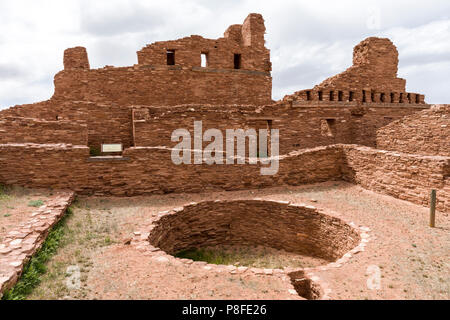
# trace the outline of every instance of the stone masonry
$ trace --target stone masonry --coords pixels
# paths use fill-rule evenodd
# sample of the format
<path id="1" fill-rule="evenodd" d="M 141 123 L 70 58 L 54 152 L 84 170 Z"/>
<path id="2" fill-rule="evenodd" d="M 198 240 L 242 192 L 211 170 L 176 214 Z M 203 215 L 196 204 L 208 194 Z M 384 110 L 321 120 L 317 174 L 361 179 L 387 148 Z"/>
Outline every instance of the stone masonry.
<path id="1" fill-rule="evenodd" d="M 52 227 L 60 220 L 75 197 L 75 193 L 70 191 L 59 191 L 44 205 L 39 208 L 32 214 L 32 218 L 8 233 L 4 241 L 0 245 L 0 296 L 14 285 L 19 278 L 22 272 L 24 267 L 29 260 L 39 249 L 42 245 Z"/>
<path id="2" fill-rule="evenodd" d="M 427 206 L 430 188 L 438 188 L 439 210 L 448 211 L 449 188 L 448 113 L 446 107 L 432 107 L 424 102 L 424 95 L 406 92 L 406 80 L 397 77 L 399 53 L 391 40 L 371 37 L 356 46 L 353 53 L 353 65 L 345 71 L 324 81 L 312 89 L 300 91 L 274 103 L 272 96 L 270 52 L 265 46 L 265 26 L 261 14 L 250 14 L 243 23 L 230 26 L 220 39 L 208 39 L 195 35 L 177 40 L 157 42 L 146 46 L 137 52 L 138 63 L 132 66 L 91 69 L 86 49 L 80 46 L 64 51 L 64 69 L 55 76 L 55 93 L 51 99 L 33 104 L 12 107 L 0 112 L 0 183 L 33 187 L 69 188 L 83 194 L 130 196 L 140 194 L 248 189 L 279 185 L 294 185 L 340 179 L 360 184 L 367 188 Z M 205 166 L 185 165 L 176 166 L 171 162 L 170 153 L 175 144 L 171 139 L 172 131 L 179 128 L 192 130 L 194 121 L 203 121 L 203 129 L 278 129 L 280 133 L 280 170 L 276 176 L 259 176 L 260 165 Z M 103 144 L 122 144 L 124 152 L 92 156 Z"/>

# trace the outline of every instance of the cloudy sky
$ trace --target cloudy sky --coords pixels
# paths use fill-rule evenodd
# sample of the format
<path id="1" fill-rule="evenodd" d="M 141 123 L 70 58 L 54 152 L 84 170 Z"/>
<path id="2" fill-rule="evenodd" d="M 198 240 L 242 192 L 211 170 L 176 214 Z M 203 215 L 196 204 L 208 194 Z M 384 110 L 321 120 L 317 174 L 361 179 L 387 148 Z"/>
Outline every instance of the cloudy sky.
<path id="1" fill-rule="evenodd" d="M 79 45 L 87 47 L 91 68 L 98 68 L 106 65 L 123 66 L 137 64 L 136 51 L 149 43 L 197 34 L 210 38 L 220 38 L 229 25 L 243 22 L 249 12 L 262 13 L 265 19 L 267 32 L 266 38 L 273 64 L 273 98 L 277 99 L 295 91 L 312 87 L 326 78 L 342 71 L 351 65 L 353 47 L 367 36 L 389 37 L 399 49 L 400 57 L 399 76 L 407 79 L 407 91 L 425 93 L 428 103 L 450 103 L 450 0 L 407 1 L 403 0 L 372 1 L 298 0 L 235 0 L 173 0 L 169 1 L 137 0 L 13 0 L 0 0 L 0 109 L 19 104 L 36 102 L 50 98 L 53 93 L 53 75 L 63 68 L 63 51 L 67 48 Z"/>

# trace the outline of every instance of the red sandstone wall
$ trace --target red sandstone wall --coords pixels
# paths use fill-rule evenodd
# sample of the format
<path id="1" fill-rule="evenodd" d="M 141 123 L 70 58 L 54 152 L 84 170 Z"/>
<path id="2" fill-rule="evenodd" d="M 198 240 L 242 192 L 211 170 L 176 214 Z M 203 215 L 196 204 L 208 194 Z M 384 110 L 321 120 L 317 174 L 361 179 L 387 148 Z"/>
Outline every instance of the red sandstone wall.
<path id="1" fill-rule="evenodd" d="M 261 105 L 271 103 L 271 77 L 269 72 L 227 69 L 225 70 L 195 68 L 187 69 L 176 66 L 142 66 L 115 68 L 106 68 L 86 71 L 70 70 L 62 71 L 55 76 L 55 92 L 54 99 L 69 101 L 89 101 L 107 103 L 116 103 L 124 106 L 133 105 L 171 105 L 196 103 L 213 104 L 248 104 Z"/>
<path id="2" fill-rule="evenodd" d="M 285 104 L 257 108 L 250 106 L 226 106 L 185 105 L 168 108 L 159 107 L 135 107 L 135 142 L 137 146 L 176 146 L 170 139 L 172 131 L 179 128 L 184 128 L 193 133 L 193 122 L 202 120 L 204 131 L 215 127 L 225 133 L 226 129 L 268 128 L 268 120 L 271 120 L 271 129 L 280 129 L 280 154 L 284 154 L 295 150 L 339 143 L 350 144 L 360 144 L 374 147 L 376 143 L 376 131 L 393 121 L 422 110 L 425 106 L 415 107 L 385 106 L 362 107 L 358 108 L 351 104 L 314 104 L 295 104 L 291 106 Z M 323 131 L 322 127 L 327 118 L 333 120 L 332 136 Z"/>
<path id="3" fill-rule="evenodd" d="M 342 174 L 343 179 L 360 185 L 364 188 L 425 206 L 429 206 L 430 191 L 437 188 L 439 196 L 438 209 L 444 212 L 450 212 L 450 196 L 449 189 L 450 157 L 442 157 L 422 156 L 378 150 L 366 147 L 345 145 L 347 146 L 342 146 L 344 153 L 344 164 Z"/>
<path id="4" fill-rule="evenodd" d="M 424 95 L 406 92 L 406 80 L 397 77 L 399 59 L 397 49 L 393 43 L 388 39 L 371 37 L 364 40 L 354 48 L 353 59 L 353 65 L 345 71 L 337 75 L 330 77 L 312 89 L 302 90 L 295 93 L 284 98 L 285 101 L 319 101 L 367 103 L 394 103 L 423 104 L 425 99 Z"/>
<path id="5" fill-rule="evenodd" d="M 225 37 L 214 40 L 193 36 L 171 41 L 157 42 L 147 46 L 138 52 L 138 64 L 130 67 L 115 68 L 108 66 L 102 69 L 90 70 L 86 49 L 79 47 L 67 49 L 64 54 L 64 70 L 55 75 L 55 92 L 53 99 L 65 101 L 86 101 L 116 103 L 126 106 L 137 104 L 144 105 L 172 105 L 194 103 L 223 104 L 249 104 L 260 105 L 272 103 L 271 94 L 272 93 L 270 52 L 265 46 L 264 36 L 265 32 L 264 20 L 260 14 L 250 14 L 242 25 L 233 25 L 225 33 Z M 167 54 L 169 50 L 175 52 L 174 64 L 169 65 Z M 207 67 L 201 67 L 201 53 L 207 54 Z M 241 55 L 239 67 L 235 66 L 235 53 Z"/>
<path id="6" fill-rule="evenodd" d="M 24 144 L 2 144 L 0 148 L 0 183 L 12 185 L 61 189 L 72 189 L 83 194 L 114 195 L 121 196 L 157 193 L 186 192 L 196 192 L 260 188 L 283 185 L 296 185 L 340 179 L 356 183 L 368 189 L 422 205 L 428 205 L 429 194 L 432 187 L 438 190 L 438 209 L 444 212 L 450 212 L 450 158 L 402 154 L 358 146 L 338 145 L 294 152 L 281 158 L 279 173 L 274 176 L 260 176 L 259 165 L 184 165 L 176 166 L 170 161 L 170 149 L 137 147 L 125 150 L 123 158 L 113 158 L 109 159 L 89 158 L 89 148 L 80 146 Z"/>
<path id="7" fill-rule="evenodd" d="M 96 158 L 89 158 L 89 147 L 75 146 L 27 144 L 5 144 L 0 146 L 0 183 L 5 184 L 61 189 L 71 189 L 84 194 L 110 194 L 119 196 L 158 193 L 181 192 L 202 192 L 210 190 L 237 190 L 253 188 L 261 188 L 280 185 L 300 185 L 306 183 L 326 181 L 339 178 L 340 174 L 341 151 L 333 147 L 325 147 L 293 153 L 281 161 L 278 174 L 274 176 L 260 176 L 260 165 L 221 165 L 217 166 L 199 165 L 173 165 L 170 156 L 171 150 L 158 148 L 129 148 L 124 153 L 124 157 L 113 160 L 104 160 Z M 19 164 L 16 159 L 21 159 Z"/>
<path id="8" fill-rule="evenodd" d="M 82 121 L 66 121 L 62 120 L 58 121 L 50 121 L 27 118 L 5 117 L 7 118 L 0 118 L 0 144 L 13 143 L 62 143 L 78 145 L 86 145 L 88 141 L 88 133 L 86 123 Z"/>
<path id="9" fill-rule="evenodd" d="M 384 127 L 377 131 L 377 148 L 415 154 L 432 155 L 450 156 L 450 105 L 443 105 L 441 106 L 433 106 L 430 110 L 426 110 L 414 115 L 408 116 L 392 123 Z"/>

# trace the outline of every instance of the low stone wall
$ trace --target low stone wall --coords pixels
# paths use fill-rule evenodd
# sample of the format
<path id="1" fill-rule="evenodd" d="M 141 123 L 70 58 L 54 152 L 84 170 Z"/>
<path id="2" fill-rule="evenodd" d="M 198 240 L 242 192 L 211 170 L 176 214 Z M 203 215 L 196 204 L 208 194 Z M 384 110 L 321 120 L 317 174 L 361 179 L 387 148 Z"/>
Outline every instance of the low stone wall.
<path id="1" fill-rule="evenodd" d="M 82 194 L 126 196 L 149 194 L 176 193 L 193 193 L 213 191 L 254 189 L 287 185 L 298 185 L 343 179 L 360 185 L 368 189 L 422 205 L 428 206 L 430 189 L 438 189 L 438 209 L 445 212 L 450 212 L 449 196 L 450 157 L 424 156 L 385 151 L 354 145 L 335 145 L 292 152 L 279 158 L 279 169 L 277 174 L 272 176 L 263 176 L 260 171 L 261 165 L 238 164 L 230 165 L 175 165 L 171 160 L 171 149 L 160 147 L 135 147 L 126 149 L 123 153 L 123 157 L 89 157 L 89 147 L 58 144 L 2 144 L 0 148 L 0 183 L 8 185 L 17 185 L 38 188 L 70 189 Z"/>
<path id="2" fill-rule="evenodd" d="M 260 174 L 261 165 L 217 165 L 213 166 L 203 165 L 175 165 L 171 160 L 171 149 L 140 147 L 126 149 L 121 157 L 104 157 L 90 158 L 87 146 L 21 144 L 0 144 L 0 183 L 32 187 L 53 188 L 69 188 L 82 194 L 113 195 L 117 196 L 179 192 L 198 192 L 226 190 L 237 190 L 285 185 L 298 185 L 332 180 L 340 178 L 341 149 L 332 146 L 298 151 L 281 157 L 277 174 L 273 176 L 264 176 Z"/>
<path id="3" fill-rule="evenodd" d="M 51 229 L 61 218 L 75 197 L 75 193 L 71 191 L 60 191 L 52 199 L 32 213 L 32 219 L 20 225 L 15 229 L 10 231 L 2 243 L 0 243 L 0 299 L 4 292 L 12 287 L 18 280 L 22 272 L 24 267 L 29 260 L 39 249 L 42 245 Z"/>
<path id="4" fill-rule="evenodd" d="M 448 176 L 449 178 L 450 157 L 428 156 L 423 156 L 379 150 L 366 147 L 347 145 L 342 145 L 344 157 L 342 172 L 342 179 L 355 183 L 367 189 L 425 206 L 429 206 L 430 194 L 432 189 L 438 189 L 438 209 L 444 212 L 450 212 L 449 191 Z"/>
<path id="5" fill-rule="evenodd" d="M 88 139 L 87 123 L 80 121 L 67 121 L 54 119 L 55 121 L 40 120 L 31 118 L 11 117 L 7 117 L 3 118 L 0 118 L 0 144 L 13 143 L 64 143 L 78 145 L 87 145 Z"/>
<path id="6" fill-rule="evenodd" d="M 407 153 L 429 155 L 433 155 L 450 156 L 450 105 L 434 105 L 432 108 L 413 115 L 407 116 L 397 121 L 393 122 L 377 131 L 377 147 L 381 149 L 398 151 Z"/>
<path id="7" fill-rule="evenodd" d="M 224 201 L 206 202 L 187 206 L 178 212 L 163 217 L 156 223 L 149 237 L 150 244 L 172 255 L 184 250 L 221 245 L 241 245 L 248 246 L 259 245 L 298 254 L 334 261 L 358 245 L 360 238 L 358 233 L 351 227 L 340 219 L 320 213 L 314 208 L 292 205 L 276 202 L 252 200 L 240 200 L 238 201 Z"/>

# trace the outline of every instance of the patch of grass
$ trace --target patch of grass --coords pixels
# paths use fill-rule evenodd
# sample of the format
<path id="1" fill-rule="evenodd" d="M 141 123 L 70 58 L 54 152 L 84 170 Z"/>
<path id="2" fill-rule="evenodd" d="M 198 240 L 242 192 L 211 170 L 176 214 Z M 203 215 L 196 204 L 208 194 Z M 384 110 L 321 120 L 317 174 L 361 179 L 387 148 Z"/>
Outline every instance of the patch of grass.
<path id="1" fill-rule="evenodd" d="M 272 248 L 256 246 L 255 247 L 239 246 L 215 246 L 217 247 L 195 248 L 182 251 L 175 254 L 176 257 L 188 259 L 195 261 L 203 261 L 211 264 L 228 265 L 243 266 L 261 268 L 281 269 L 286 266 L 297 267 L 311 267 L 328 263 L 319 259 L 283 252 Z"/>
<path id="2" fill-rule="evenodd" d="M 91 145 L 90 150 L 90 155 L 94 157 L 98 156 L 102 156 L 100 155 L 102 154 L 100 148 L 96 147 L 92 147 Z"/>
<path id="3" fill-rule="evenodd" d="M 226 252 L 221 250 L 201 249 L 188 249 L 190 250 L 185 250 L 178 253 L 175 256 L 179 258 L 190 259 L 194 261 L 205 261 L 211 264 L 224 265 L 232 264 L 235 260 L 236 261 L 234 256 Z"/>
<path id="4" fill-rule="evenodd" d="M 29 202 L 28 205 L 30 207 L 42 207 L 40 206 L 44 205 L 44 201 L 40 200 L 33 200 Z"/>
<path id="5" fill-rule="evenodd" d="M 24 268 L 21 278 L 13 288 L 5 292 L 5 293 L 1 300 L 24 300 L 32 293 L 33 289 L 39 285 L 41 276 L 47 272 L 46 263 L 56 252 L 64 235 L 64 227 L 66 220 L 72 213 L 72 209 L 68 208 L 62 219 L 53 227 L 41 248 L 31 259 Z"/>
<path id="6" fill-rule="evenodd" d="M 0 202 L 1 200 L 5 200 L 9 199 L 9 197 L 7 193 L 7 187 L 3 185 L 0 184 Z"/>

